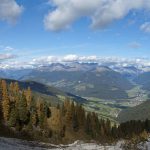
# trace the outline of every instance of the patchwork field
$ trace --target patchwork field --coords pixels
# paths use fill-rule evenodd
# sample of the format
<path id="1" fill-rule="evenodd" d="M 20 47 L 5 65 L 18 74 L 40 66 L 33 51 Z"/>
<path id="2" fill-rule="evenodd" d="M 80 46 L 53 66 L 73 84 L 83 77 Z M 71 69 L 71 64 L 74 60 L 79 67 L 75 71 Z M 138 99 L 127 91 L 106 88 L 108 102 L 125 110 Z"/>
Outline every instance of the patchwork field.
<path id="1" fill-rule="evenodd" d="M 99 116 L 104 118 L 108 118 L 115 121 L 120 111 L 130 107 L 136 106 L 140 104 L 148 99 L 148 95 L 149 93 L 143 90 L 142 90 L 140 86 L 135 86 L 134 88 L 128 91 L 127 92 L 129 97 L 128 99 L 124 99 L 112 100 L 102 99 L 91 97 L 84 97 L 87 99 L 87 103 L 84 104 L 84 107 L 89 111 L 94 111 L 99 114 Z"/>

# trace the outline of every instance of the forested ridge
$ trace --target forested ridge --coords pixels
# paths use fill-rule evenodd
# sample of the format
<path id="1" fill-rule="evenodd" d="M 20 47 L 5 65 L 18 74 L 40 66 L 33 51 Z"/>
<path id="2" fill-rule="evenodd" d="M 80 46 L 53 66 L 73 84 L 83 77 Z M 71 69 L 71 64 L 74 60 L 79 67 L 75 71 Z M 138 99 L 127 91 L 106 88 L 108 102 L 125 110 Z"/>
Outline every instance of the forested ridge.
<path id="1" fill-rule="evenodd" d="M 113 142 L 123 138 L 124 139 L 140 138 L 144 139 L 148 137 L 150 130 L 150 120 L 142 121 L 131 121 L 123 123 L 119 125 L 112 123 L 109 119 L 105 120 L 98 118 L 97 114 L 93 112 L 88 112 L 79 104 L 72 101 L 66 97 L 63 103 L 55 105 L 51 105 L 50 100 L 48 102 L 43 99 L 34 97 L 30 88 L 24 89 L 19 88 L 18 82 L 12 82 L 8 85 L 5 80 L 0 80 L 0 93 L 1 109 L 0 113 L 1 118 L 0 127 L 0 136 L 4 136 L 4 129 L 7 130 L 7 135 L 12 136 L 26 137 L 28 139 L 36 140 L 45 141 L 53 143 L 68 143 L 72 142 L 76 140 L 95 140 L 98 142 Z"/>

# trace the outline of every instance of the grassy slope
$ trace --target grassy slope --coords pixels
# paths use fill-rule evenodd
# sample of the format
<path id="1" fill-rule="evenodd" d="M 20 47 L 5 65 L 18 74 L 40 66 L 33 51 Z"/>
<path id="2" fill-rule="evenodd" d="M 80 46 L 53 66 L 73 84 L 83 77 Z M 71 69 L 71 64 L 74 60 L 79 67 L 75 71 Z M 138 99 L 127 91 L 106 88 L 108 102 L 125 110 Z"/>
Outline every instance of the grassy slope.
<path id="1" fill-rule="evenodd" d="M 124 122 L 130 120 L 141 120 L 150 119 L 150 100 L 149 100 L 147 101 L 146 101 L 141 104 L 134 107 L 129 108 L 125 110 L 124 110 L 121 112 L 120 113 L 118 117 L 118 121 L 120 122 Z"/>
<path id="2" fill-rule="evenodd" d="M 75 101 L 81 103 L 86 102 L 86 100 L 82 98 L 69 93 L 66 93 L 56 88 L 51 86 L 47 86 L 43 84 L 32 81 L 25 81 L 23 82 L 14 80 L 6 79 L 7 83 L 16 82 L 18 82 L 20 87 L 23 89 L 25 89 L 29 87 L 30 87 L 33 92 L 33 93 L 36 97 L 40 97 L 39 96 L 45 100 L 50 101 L 52 103 L 57 104 L 59 102 L 63 101 L 66 97 L 70 98 Z"/>
<path id="3" fill-rule="evenodd" d="M 101 99 L 95 98 L 87 98 L 88 100 L 89 101 L 85 104 L 84 105 L 85 109 L 89 111 L 93 111 L 97 113 L 99 116 L 100 117 L 104 118 L 104 119 L 108 118 L 114 122 L 115 120 L 115 116 L 119 113 L 120 109 L 120 108 L 115 107 L 113 104 L 113 102 L 111 103 L 112 102 L 108 102 L 108 103 Z M 108 105 L 111 104 L 113 105 Z"/>

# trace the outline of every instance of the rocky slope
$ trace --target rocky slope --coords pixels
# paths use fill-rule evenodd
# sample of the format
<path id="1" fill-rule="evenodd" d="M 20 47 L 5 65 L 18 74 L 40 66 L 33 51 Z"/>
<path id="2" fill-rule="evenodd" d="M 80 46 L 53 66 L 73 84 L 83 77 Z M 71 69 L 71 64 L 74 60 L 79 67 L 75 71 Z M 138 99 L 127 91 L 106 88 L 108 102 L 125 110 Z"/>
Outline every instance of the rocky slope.
<path id="1" fill-rule="evenodd" d="M 30 142 L 16 139 L 6 138 L 0 137 L 0 150 L 31 150 L 122 150 L 121 146 L 122 148 L 123 141 L 119 141 L 116 145 L 109 146 L 105 146 L 99 145 L 95 143 L 84 143 L 80 141 L 77 141 L 72 144 L 66 145 L 57 145 L 42 143 L 34 142 Z"/>
<path id="2" fill-rule="evenodd" d="M 0 150 L 129 150 L 131 148 L 128 144 L 127 146 L 124 141 L 120 141 L 113 145 L 107 145 L 105 146 L 94 143 L 84 143 L 80 141 L 76 141 L 72 144 L 66 145 L 55 145 L 46 143 L 30 142 L 22 140 L 17 139 L 9 138 L 0 137 Z M 140 143 L 133 147 L 136 148 L 138 150 L 149 150 L 150 148 L 150 139 L 147 139 L 149 140 Z"/>

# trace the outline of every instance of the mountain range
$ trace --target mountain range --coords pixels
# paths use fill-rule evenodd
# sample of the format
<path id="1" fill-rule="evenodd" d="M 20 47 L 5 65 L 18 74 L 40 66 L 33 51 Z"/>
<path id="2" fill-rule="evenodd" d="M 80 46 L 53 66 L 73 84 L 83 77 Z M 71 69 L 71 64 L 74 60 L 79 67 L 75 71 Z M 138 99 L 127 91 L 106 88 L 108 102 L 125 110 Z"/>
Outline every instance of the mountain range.
<path id="1" fill-rule="evenodd" d="M 89 109 L 105 116 L 109 116 L 113 117 L 117 116 L 119 112 L 123 109 L 140 104 L 141 102 L 146 100 L 148 96 L 146 96 L 149 91 L 150 74 L 147 69 L 142 69 L 136 65 L 128 66 L 110 64 L 101 65 L 97 63 L 83 63 L 75 62 L 73 63 L 54 63 L 47 65 L 41 65 L 37 67 L 33 68 L 4 69 L 0 69 L 0 77 L 20 81 L 20 85 L 24 87 L 30 86 L 35 93 L 40 93 L 44 99 L 49 99 L 49 96 L 51 96 L 54 103 L 58 103 L 62 98 L 68 96 L 74 98 L 74 100 L 79 102 L 85 105 Z"/>
<path id="2" fill-rule="evenodd" d="M 84 97 L 94 97 L 106 99 L 119 99 L 128 98 L 128 96 L 126 92 L 126 90 L 130 90 L 133 86 L 121 73 L 117 72 L 106 66 L 100 66 L 96 63 L 73 63 L 65 65 L 63 64 L 55 63 L 57 64 L 52 64 L 49 66 L 41 66 L 38 68 L 31 70 L 23 70 L 19 71 L 19 75 L 16 71 L 15 74 L 9 70 L 10 71 L 6 72 L 9 78 L 14 78 L 14 77 L 22 81 L 28 81 L 26 80 L 39 82 L 47 85 L 51 85 L 60 89 L 66 92 L 67 92 Z M 8 75 L 13 75 L 14 76 L 10 76 Z"/>
<path id="3" fill-rule="evenodd" d="M 128 80 L 128 76 L 135 76 L 141 71 L 133 67 L 126 67 L 122 68 L 122 69 L 117 67 L 112 69 L 110 67 L 106 66 L 101 66 L 97 63 L 72 63 L 64 64 L 58 63 L 54 63 L 46 66 L 39 66 L 38 68 L 30 69 L 20 69 L 16 70 L 12 69 L 1 70 L 1 77 L 2 77 L 19 80 L 22 81 L 28 81 L 26 80 L 39 82 L 47 85 L 51 85 L 60 89 L 66 92 L 67 92 L 84 97 L 95 97 L 105 99 L 113 99 L 128 98 L 128 96 L 126 92 L 126 90 L 131 90 L 129 89 L 133 88 L 133 84 Z"/>
<path id="4" fill-rule="evenodd" d="M 110 117 L 116 117 L 121 110 L 121 112 L 118 117 L 123 119 L 127 117 L 120 117 L 124 112 L 131 112 L 125 109 L 126 108 L 137 105 L 146 100 L 146 98 L 143 99 L 144 96 L 141 97 L 145 91 L 149 94 L 150 88 L 150 76 L 149 67 L 145 67 L 141 68 L 136 65 L 124 65 L 126 66 L 111 63 L 107 64 L 91 63 L 82 63 L 76 62 L 72 63 L 54 63 L 47 65 L 41 65 L 37 67 L 29 68 L 17 68 L 19 69 L 11 68 L 0 68 L 0 78 L 8 78 L 7 82 L 11 82 L 17 80 L 22 88 L 26 88 L 30 86 L 32 90 L 37 97 L 40 95 L 44 99 L 48 100 L 51 98 L 52 103 L 58 104 L 63 98 L 68 97 L 72 98 L 75 101 L 83 104 L 88 110 L 95 111 L 101 116 Z M 141 89 L 143 92 L 138 91 Z M 135 105 L 132 105 L 134 101 Z"/>

